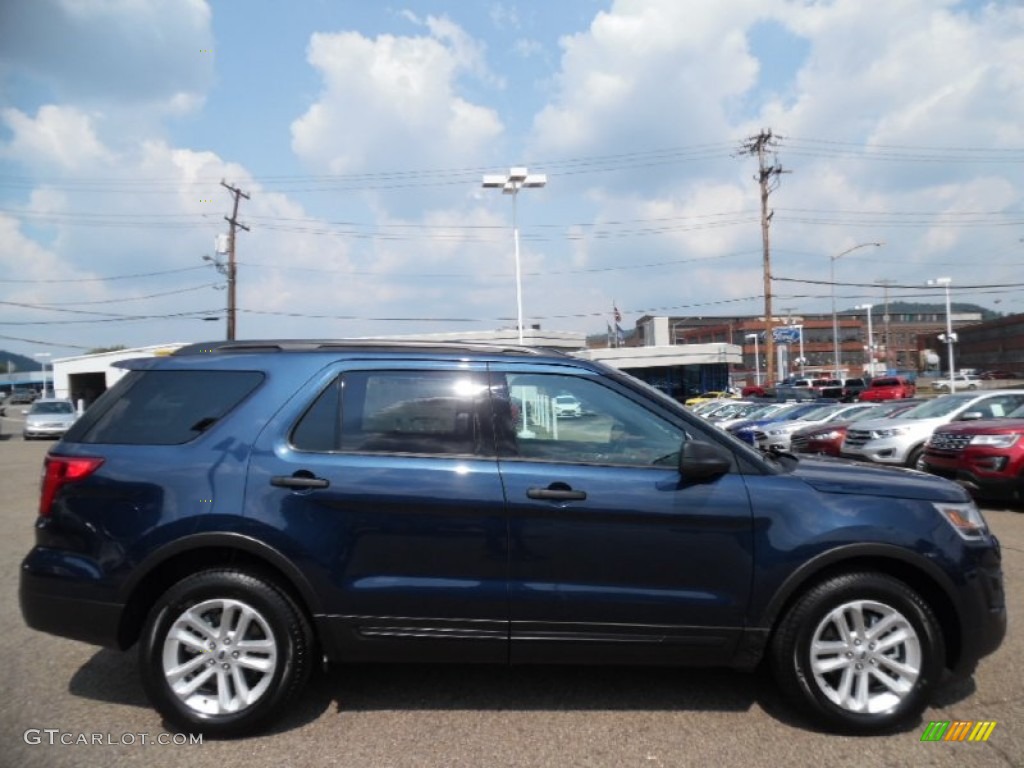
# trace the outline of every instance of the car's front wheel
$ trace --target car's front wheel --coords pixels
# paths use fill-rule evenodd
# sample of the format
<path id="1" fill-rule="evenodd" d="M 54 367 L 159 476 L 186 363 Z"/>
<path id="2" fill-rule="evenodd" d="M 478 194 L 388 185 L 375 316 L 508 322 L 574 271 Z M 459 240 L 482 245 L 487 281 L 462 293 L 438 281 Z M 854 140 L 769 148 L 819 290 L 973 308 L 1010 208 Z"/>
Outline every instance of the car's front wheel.
<path id="1" fill-rule="evenodd" d="M 921 714 L 944 669 L 944 640 L 936 618 L 927 603 L 906 584 L 883 574 L 865 572 L 839 575 L 819 584 L 801 596 L 784 616 L 772 639 L 771 656 L 775 674 L 786 695 L 822 724 L 842 731 L 866 733 L 886 731 Z"/>
<path id="2" fill-rule="evenodd" d="M 271 581 L 235 570 L 208 570 L 193 575 L 172 586 L 154 605 L 145 623 L 139 648 L 142 683 L 155 708 L 170 722 L 185 731 L 200 732 L 216 737 L 235 737 L 257 731 L 282 712 L 307 681 L 312 663 L 313 637 L 309 622 L 293 600 Z"/>

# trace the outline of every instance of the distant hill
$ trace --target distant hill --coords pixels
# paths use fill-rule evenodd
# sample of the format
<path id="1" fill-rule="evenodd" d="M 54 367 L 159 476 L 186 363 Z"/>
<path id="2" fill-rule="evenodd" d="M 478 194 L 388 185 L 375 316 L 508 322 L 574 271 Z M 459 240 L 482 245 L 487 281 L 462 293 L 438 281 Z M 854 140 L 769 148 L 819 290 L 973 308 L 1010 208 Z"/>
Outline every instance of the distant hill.
<path id="1" fill-rule="evenodd" d="M 34 371 L 38 371 L 42 370 L 43 362 L 34 358 L 21 355 L 0 350 L 0 374 Z"/>

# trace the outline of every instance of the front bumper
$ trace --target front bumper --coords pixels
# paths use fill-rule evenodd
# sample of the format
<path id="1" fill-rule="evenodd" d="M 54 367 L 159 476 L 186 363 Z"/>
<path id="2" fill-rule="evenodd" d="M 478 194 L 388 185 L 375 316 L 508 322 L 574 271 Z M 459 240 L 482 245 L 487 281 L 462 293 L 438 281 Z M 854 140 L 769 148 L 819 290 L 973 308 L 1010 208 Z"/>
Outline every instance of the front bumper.
<path id="1" fill-rule="evenodd" d="M 846 443 L 842 446 L 840 454 L 843 458 L 849 458 L 870 461 L 876 463 L 899 466 L 904 464 L 906 459 L 906 445 L 900 441 L 890 438 L 878 438 L 857 446 L 851 446 Z"/>
<path id="2" fill-rule="evenodd" d="M 1007 631 L 1007 618 L 999 541 L 992 537 L 994 546 L 982 556 L 976 569 L 968 572 L 964 586 L 960 595 L 961 649 L 959 660 L 952 670 L 954 674 L 963 675 L 972 673 L 980 659 L 992 653 L 1001 645 Z"/>

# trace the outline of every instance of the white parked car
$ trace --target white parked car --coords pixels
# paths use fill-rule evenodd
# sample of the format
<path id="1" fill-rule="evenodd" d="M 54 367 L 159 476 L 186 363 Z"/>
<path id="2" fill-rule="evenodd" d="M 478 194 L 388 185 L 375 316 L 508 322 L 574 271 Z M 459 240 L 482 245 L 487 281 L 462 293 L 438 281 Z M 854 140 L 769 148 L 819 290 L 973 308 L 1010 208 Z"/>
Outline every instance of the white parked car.
<path id="1" fill-rule="evenodd" d="M 981 388 L 982 384 L 982 380 L 980 376 L 972 374 L 956 374 L 953 378 L 954 387 L 957 392 L 964 391 L 972 391 Z M 949 377 L 933 380 L 932 387 L 935 391 L 949 392 Z"/>
<path id="2" fill-rule="evenodd" d="M 577 418 L 582 416 L 582 406 L 579 400 L 575 397 L 571 395 L 558 395 L 553 400 L 554 415 L 559 418 Z"/>
<path id="3" fill-rule="evenodd" d="M 26 418 L 22 433 L 25 440 L 46 437 L 61 438 L 76 420 L 78 415 L 71 400 L 46 398 L 37 400 L 26 412 Z"/>
<path id="4" fill-rule="evenodd" d="M 936 427 L 957 421 L 1002 418 L 1024 403 L 1024 389 L 1011 390 L 999 390 L 983 393 L 956 393 L 944 395 L 925 402 L 893 418 L 873 419 L 854 422 L 848 429 L 840 450 L 841 457 L 871 461 L 876 463 L 917 468 L 924 451 L 924 445 Z"/>

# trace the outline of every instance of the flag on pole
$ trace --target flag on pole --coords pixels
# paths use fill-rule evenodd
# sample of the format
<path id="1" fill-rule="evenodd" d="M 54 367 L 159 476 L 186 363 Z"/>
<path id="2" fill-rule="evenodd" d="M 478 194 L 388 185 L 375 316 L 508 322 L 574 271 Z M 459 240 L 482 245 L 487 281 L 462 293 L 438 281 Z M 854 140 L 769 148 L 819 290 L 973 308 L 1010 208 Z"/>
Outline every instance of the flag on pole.
<path id="1" fill-rule="evenodd" d="M 613 312 L 614 320 L 617 326 L 622 321 L 622 317 L 620 312 L 617 308 L 615 302 L 613 302 Z"/>

